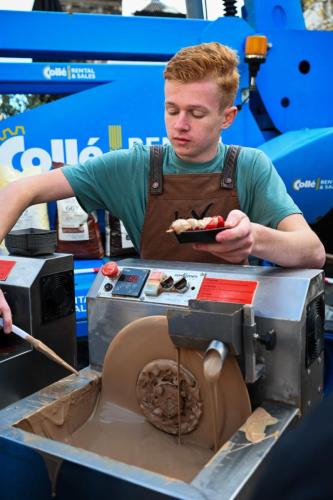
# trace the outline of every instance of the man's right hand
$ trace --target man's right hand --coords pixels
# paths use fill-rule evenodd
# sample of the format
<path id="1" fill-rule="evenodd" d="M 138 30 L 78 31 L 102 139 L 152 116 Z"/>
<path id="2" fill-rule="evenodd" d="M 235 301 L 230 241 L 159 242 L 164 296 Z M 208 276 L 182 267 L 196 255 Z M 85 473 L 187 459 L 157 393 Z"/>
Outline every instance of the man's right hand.
<path id="1" fill-rule="evenodd" d="M 12 316 L 11 311 L 6 300 L 2 291 L 1 289 L 0 292 L 0 315 L 2 316 L 3 320 L 3 329 L 5 333 L 10 333 L 12 330 Z"/>

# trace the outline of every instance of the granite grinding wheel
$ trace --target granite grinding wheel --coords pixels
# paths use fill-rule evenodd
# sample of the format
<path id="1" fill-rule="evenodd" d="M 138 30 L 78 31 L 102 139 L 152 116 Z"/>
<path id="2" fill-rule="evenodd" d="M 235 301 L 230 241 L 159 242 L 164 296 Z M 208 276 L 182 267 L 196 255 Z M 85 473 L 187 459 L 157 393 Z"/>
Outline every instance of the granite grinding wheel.
<path id="1" fill-rule="evenodd" d="M 174 380 L 177 360 L 177 351 L 169 336 L 166 316 L 150 316 L 133 321 L 123 328 L 112 341 L 106 354 L 103 367 L 101 398 L 100 402 L 111 401 L 138 414 L 144 414 L 149 421 L 162 430 L 175 434 L 175 409 L 179 405 L 175 401 L 176 393 Z M 188 392 L 193 399 L 188 406 L 196 416 L 185 419 L 181 426 L 184 442 L 193 443 L 212 448 L 214 444 L 208 386 L 203 374 L 203 353 L 188 349 L 181 349 L 180 357 L 181 371 L 181 379 L 186 381 L 187 389 L 183 391 L 182 407 L 185 415 L 184 407 L 188 402 Z M 251 413 L 251 408 L 247 389 L 238 365 L 234 357 L 230 356 L 225 361 L 218 383 L 218 404 L 217 408 L 219 445 L 222 445 L 245 421 Z M 143 384 L 141 378 L 151 380 L 151 374 L 160 381 L 162 378 L 164 385 L 163 390 L 168 394 L 162 403 L 158 396 L 156 408 L 152 402 L 151 391 L 157 388 L 157 396 L 161 383 L 149 383 L 145 394 L 145 380 Z M 149 417 L 147 411 L 143 411 L 143 400 L 151 398 L 148 405 L 154 416 L 162 415 L 162 424 L 157 425 Z M 163 422 L 165 416 L 169 418 L 166 427 Z M 196 419 L 191 429 L 187 424 Z"/>

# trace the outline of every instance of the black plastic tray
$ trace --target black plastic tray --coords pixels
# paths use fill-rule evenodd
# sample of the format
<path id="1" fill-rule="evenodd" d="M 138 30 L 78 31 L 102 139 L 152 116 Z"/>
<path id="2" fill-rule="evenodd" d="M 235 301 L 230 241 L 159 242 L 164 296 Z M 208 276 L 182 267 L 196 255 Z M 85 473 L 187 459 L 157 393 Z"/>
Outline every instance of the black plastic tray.
<path id="1" fill-rule="evenodd" d="M 203 230 L 185 231 L 179 234 L 174 233 L 179 243 L 212 243 L 216 242 L 215 238 L 218 233 L 227 229 L 222 227 L 223 228 L 218 228 Z"/>
<path id="2" fill-rule="evenodd" d="M 29 256 L 33 256 L 50 254 L 55 252 L 57 240 L 57 230 L 46 230 L 34 228 L 28 228 L 26 229 L 10 231 L 5 238 L 5 245 L 10 254 L 14 255 Z"/>

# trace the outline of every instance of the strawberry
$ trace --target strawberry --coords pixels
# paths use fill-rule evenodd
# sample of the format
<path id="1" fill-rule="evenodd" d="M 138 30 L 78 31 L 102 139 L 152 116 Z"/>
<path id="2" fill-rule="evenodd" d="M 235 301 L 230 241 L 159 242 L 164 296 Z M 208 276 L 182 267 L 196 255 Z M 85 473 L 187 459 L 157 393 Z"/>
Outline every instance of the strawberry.
<path id="1" fill-rule="evenodd" d="M 214 229 L 224 227 L 224 220 L 222 216 L 218 215 L 211 218 L 211 221 L 207 224 L 205 228 L 206 230 L 210 229 Z"/>
<path id="2" fill-rule="evenodd" d="M 224 218 L 222 216 L 218 215 L 217 218 L 217 227 L 219 228 L 224 227 Z"/>

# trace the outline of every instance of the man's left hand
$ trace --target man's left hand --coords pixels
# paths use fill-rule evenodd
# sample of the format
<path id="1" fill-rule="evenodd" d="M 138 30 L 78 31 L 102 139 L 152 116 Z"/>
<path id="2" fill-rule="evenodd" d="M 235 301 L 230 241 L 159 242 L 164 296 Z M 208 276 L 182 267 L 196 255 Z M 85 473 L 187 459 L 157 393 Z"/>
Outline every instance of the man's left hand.
<path id="1" fill-rule="evenodd" d="M 216 239 L 216 243 L 208 244 L 194 244 L 193 248 L 197 250 L 206 251 L 211 253 L 224 260 L 233 264 L 238 264 L 244 262 L 251 253 L 254 245 L 254 233 L 252 225 L 247 215 L 239 210 L 232 210 L 225 221 L 225 230 L 217 234 Z"/>

